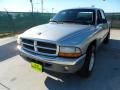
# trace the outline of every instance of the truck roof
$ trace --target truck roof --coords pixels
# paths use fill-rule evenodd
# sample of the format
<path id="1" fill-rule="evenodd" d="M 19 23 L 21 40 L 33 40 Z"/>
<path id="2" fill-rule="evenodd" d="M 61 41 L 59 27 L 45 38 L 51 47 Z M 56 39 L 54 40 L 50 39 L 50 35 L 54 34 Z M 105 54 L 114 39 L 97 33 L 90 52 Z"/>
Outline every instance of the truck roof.
<path id="1" fill-rule="evenodd" d="M 81 7 L 83 8 L 79 7 L 81 8 L 76 8 L 64 9 L 66 10 L 77 9 L 85 9 L 96 10 L 103 10 L 99 8 L 89 7 Z"/>

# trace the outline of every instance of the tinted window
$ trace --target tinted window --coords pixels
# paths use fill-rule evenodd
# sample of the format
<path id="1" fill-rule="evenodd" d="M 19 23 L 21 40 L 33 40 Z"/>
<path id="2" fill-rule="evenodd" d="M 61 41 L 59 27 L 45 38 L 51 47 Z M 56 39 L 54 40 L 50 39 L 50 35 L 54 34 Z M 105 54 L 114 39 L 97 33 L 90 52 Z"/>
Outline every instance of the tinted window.
<path id="1" fill-rule="evenodd" d="M 102 19 L 106 19 L 105 16 L 104 12 L 102 10 L 100 11 L 101 13 Z"/>
<path id="2" fill-rule="evenodd" d="M 97 19 L 97 24 L 100 24 L 102 19 L 102 17 L 100 11 L 98 9 L 97 14 L 98 18 Z"/>
<path id="3" fill-rule="evenodd" d="M 92 24 L 93 20 L 93 13 L 91 12 L 80 12 L 77 14 L 76 21 L 76 22 L 89 24 Z"/>
<path id="4" fill-rule="evenodd" d="M 94 10 L 82 9 L 72 9 L 70 10 L 66 10 L 62 11 L 55 15 L 51 21 L 61 22 L 74 23 L 83 24 L 88 25 L 89 24 L 93 25 L 95 22 L 94 14 Z"/>
<path id="5" fill-rule="evenodd" d="M 98 15 L 97 23 L 99 24 L 102 23 L 106 23 L 107 21 L 105 17 L 105 15 L 103 11 L 99 10 L 98 11 L 97 13 Z"/>

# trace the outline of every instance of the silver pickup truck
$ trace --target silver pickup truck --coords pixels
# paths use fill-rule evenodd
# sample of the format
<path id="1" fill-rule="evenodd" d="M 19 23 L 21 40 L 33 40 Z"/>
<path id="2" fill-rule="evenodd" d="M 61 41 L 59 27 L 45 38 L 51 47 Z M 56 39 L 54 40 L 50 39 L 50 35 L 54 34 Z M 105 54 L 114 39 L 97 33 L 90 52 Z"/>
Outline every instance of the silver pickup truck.
<path id="1" fill-rule="evenodd" d="M 73 9 L 69 9 L 63 10 L 58 13 L 52 18 L 48 24 L 39 25 L 29 29 L 22 34 L 18 36 L 18 46 L 17 46 L 21 56 L 27 61 L 36 63 L 43 66 L 42 67 L 43 69 L 57 72 L 66 73 L 72 73 L 79 72 L 81 76 L 86 76 L 88 77 L 91 73 L 92 72 L 95 61 L 95 59 L 96 51 L 100 44 L 103 43 L 107 44 L 109 40 L 110 32 L 110 27 L 107 21 L 103 10 L 102 9 L 94 8 L 75 8 Z"/>

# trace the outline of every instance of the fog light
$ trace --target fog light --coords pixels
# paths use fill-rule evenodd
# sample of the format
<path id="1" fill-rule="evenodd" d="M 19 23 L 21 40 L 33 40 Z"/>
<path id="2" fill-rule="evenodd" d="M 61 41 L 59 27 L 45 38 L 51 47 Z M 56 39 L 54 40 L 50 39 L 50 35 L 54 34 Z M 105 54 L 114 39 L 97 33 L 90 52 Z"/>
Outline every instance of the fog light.
<path id="1" fill-rule="evenodd" d="M 66 65 L 64 68 L 65 71 L 68 71 L 69 69 L 68 65 L 67 67 Z"/>

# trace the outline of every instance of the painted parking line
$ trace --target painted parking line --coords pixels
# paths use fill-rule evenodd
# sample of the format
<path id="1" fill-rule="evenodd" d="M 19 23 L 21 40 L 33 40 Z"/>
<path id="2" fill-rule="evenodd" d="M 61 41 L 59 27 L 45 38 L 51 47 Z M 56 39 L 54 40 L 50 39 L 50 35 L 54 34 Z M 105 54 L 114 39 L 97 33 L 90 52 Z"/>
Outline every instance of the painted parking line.
<path id="1" fill-rule="evenodd" d="M 4 45 L 8 43 L 13 42 L 17 40 L 17 36 L 13 36 L 13 37 L 1 38 L 0 39 L 0 46 Z"/>
<path id="2" fill-rule="evenodd" d="M 9 88 L 5 85 L 1 83 L 0 84 L 0 90 L 12 90 Z"/>

